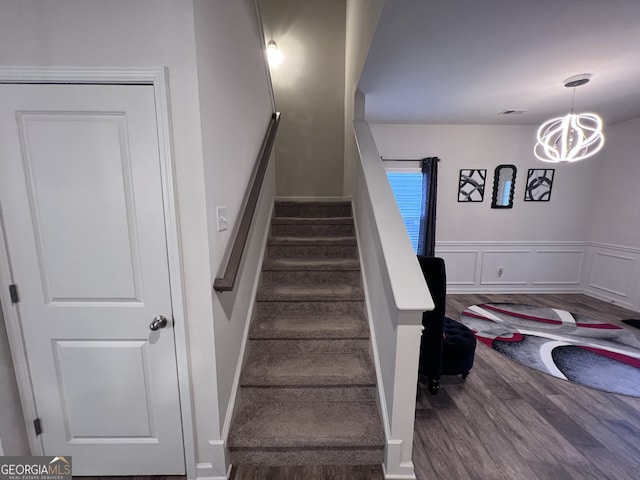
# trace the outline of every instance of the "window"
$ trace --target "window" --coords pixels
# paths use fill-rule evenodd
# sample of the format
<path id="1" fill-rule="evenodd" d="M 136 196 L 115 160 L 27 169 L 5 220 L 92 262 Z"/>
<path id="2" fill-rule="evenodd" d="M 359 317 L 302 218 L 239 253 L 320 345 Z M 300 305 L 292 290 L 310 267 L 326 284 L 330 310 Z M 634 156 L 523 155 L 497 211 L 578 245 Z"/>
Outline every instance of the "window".
<path id="1" fill-rule="evenodd" d="M 394 195 L 415 253 L 426 256 L 434 256 L 435 252 L 436 205 L 437 199 L 437 168 L 439 159 L 435 157 L 428 157 L 418 161 L 412 160 L 382 160 L 387 173 L 388 179 Z"/>
<path id="2" fill-rule="evenodd" d="M 420 226 L 422 202 L 422 173 L 418 171 L 393 172 L 389 171 L 387 174 L 392 189 L 402 216 L 414 250 L 417 252 Z"/>

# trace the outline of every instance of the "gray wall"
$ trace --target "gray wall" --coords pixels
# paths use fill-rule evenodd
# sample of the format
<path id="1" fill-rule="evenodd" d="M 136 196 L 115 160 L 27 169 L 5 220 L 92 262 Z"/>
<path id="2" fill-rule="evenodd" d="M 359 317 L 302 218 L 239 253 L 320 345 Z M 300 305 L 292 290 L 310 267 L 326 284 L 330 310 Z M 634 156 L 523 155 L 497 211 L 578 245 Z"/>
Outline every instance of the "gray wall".
<path id="1" fill-rule="evenodd" d="M 638 188 L 638 180 L 640 173 L 640 154 L 637 147 L 637 137 L 640 130 L 640 118 L 608 126 L 606 133 L 606 143 L 601 154 L 603 158 L 598 162 L 597 185 L 593 193 L 595 197 L 594 208 L 592 212 L 591 235 L 591 241 L 628 247 L 640 248 L 640 196 Z"/>
<path id="2" fill-rule="evenodd" d="M 275 40 L 284 57 L 283 63 L 271 70 L 277 109 L 283 113 L 275 149 L 276 153 L 277 190 L 278 196 L 341 196 L 343 191 L 345 54 L 345 27 L 346 5 L 345 0 L 260 0 L 266 40 Z"/>
<path id="3" fill-rule="evenodd" d="M 382 9 L 385 0 L 347 0 L 346 19 L 345 68 L 345 112 L 344 131 L 345 137 L 344 194 L 348 195 L 354 193 L 356 186 L 358 165 L 360 161 L 353 131 L 353 118 L 364 118 L 364 97 L 360 91 L 360 113 L 357 110 L 354 99 L 361 74 Z"/>
<path id="4" fill-rule="evenodd" d="M 253 0 L 212 1 L 208 0 L 195 0 L 194 5 L 196 50 L 204 163 L 204 177 L 208 219 L 211 279 L 205 286 L 210 288 L 217 274 L 222 274 L 223 261 L 233 239 L 232 233 L 240 222 L 241 208 L 264 136 L 272 114 L 272 107 L 262 44 Z M 239 359 L 247 315 L 250 305 L 251 289 L 260 268 L 257 257 L 263 242 L 262 232 L 268 223 L 268 215 L 262 209 L 263 217 L 256 216 L 252 226 L 258 232 L 249 238 L 244 256 L 245 264 L 232 294 L 221 295 L 213 293 L 213 311 L 220 426 L 224 423 L 232 393 L 234 377 Z M 229 230 L 216 232 L 216 206 L 226 206 Z M 273 197 L 273 188 L 267 178 L 262 189 Z"/>

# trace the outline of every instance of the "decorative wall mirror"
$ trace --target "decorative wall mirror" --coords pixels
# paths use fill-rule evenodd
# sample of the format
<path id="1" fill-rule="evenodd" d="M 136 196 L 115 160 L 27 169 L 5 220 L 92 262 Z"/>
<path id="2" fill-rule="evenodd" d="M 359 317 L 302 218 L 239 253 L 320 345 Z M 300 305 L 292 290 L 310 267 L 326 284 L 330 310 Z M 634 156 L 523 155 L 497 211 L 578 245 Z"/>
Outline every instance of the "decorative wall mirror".
<path id="1" fill-rule="evenodd" d="M 494 177 L 493 196 L 491 208 L 512 208 L 514 195 L 516 174 L 517 170 L 514 165 L 498 165 L 495 170 Z"/>

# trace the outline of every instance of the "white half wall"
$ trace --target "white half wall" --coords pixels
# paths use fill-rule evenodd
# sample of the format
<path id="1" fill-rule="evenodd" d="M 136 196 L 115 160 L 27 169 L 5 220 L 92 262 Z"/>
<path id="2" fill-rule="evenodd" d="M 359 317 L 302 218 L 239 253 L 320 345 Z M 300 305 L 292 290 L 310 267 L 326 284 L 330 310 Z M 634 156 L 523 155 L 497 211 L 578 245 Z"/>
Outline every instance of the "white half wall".
<path id="1" fill-rule="evenodd" d="M 372 350 L 378 382 L 378 399 L 386 436 L 385 461 L 383 465 L 386 479 L 416 479 L 412 459 L 414 420 L 420 341 L 422 330 L 422 312 L 434 309 L 433 302 L 396 204 L 372 135 L 366 122 L 354 122 L 354 130 L 361 161 L 357 173 L 357 190 L 353 199 L 354 217 L 358 241 L 363 280 L 367 301 L 367 315 L 371 332 Z"/>

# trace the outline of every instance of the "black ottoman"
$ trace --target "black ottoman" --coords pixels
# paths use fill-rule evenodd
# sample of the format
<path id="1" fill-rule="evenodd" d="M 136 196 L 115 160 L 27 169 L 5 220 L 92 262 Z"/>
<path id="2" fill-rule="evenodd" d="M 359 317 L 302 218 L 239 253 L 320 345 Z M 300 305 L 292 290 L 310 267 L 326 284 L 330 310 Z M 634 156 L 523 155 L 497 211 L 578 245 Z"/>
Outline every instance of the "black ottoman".
<path id="1" fill-rule="evenodd" d="M 476 345 L 476 338 L 472 331 L 461 323 L 446 317 L 444 317 L 443 330 L 444 336 L 442 354 L 442 374 L 447 375 L 462 375 L 463 380 L 467 377 L 473 365 Z"/>

